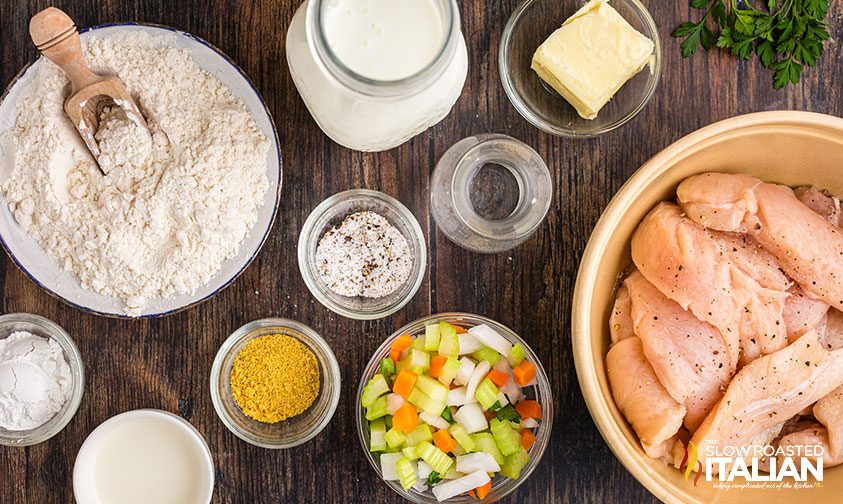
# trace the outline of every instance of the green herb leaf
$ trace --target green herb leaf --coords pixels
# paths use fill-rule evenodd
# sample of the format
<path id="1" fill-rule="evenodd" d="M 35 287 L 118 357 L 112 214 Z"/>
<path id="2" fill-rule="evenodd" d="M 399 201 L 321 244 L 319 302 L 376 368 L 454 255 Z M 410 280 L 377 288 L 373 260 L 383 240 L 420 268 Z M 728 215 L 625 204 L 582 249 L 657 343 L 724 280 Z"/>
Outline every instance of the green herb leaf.
<path id="1" fill-rule="evenodd" d="M 388 380 L 395 371 L 395 365 L 391 358 L 385 358 L 380 362 L 379 367 L 380 374 L 384 375 L 384 378 Z"/>
<path id="2" fill-rule="evenodd" d="M 496 414 L 496 418 L 501 421 L 506 420 L 520 423 L 522 418 L 515 408 L 510 404 L 499 410 Z"/>
<path id="3" fill-rule="evenodd" d="M 446 406 L 443 410 L 440 416 L 444 419 L 451 424 L 454 424 L 455 422 L 452 415 L 450 406 Z"/>
<path id="4" fill-rule="evenodd" d="M 756 46 L 756 53 L 759 57 L 764 67 L 769 68 L 775 63 L 777 54 L 772 44 L 769 40 L 765 40 Z"/>
<path id="5" fill-rule="evenodd" d="M 490 406 L 489 411 L 496 412 L 501 409 L 501 406 L 500 401 L 496 400 L 495 403 L 494 403 Z"/>
<path id="6" fill-rule="evenodd" d="M 426 485 L 430 486 L 434 485 L 438 483 L 442 480 L 442 475 L 435 471 L 432 471 L 429 475 L 426 481 Z"/>
<path id="7" fill-rule="evenodd" d="M 679 25 L 673 32 L 673 37 L 681 38 L 680 46 L 682 57 L 689 57 L 697 52 L 701 46 L 705 51 L 715 47 L 728 50 L 741 59 L 749 59 L 755 54 L 763 66 L 773 70 L 773 88 L 780 89 L 799 82 L 805 67 L 814 67 L 823 53 L 823 43 L 831 38 L 825 20 L 829 11 L 829 0 L 769 0 L 756 7 L 756 2 L 725 0 L 690 0 L 689 4 L 694 9 L 705 11 L 697 21 L 689 20 Z"/>

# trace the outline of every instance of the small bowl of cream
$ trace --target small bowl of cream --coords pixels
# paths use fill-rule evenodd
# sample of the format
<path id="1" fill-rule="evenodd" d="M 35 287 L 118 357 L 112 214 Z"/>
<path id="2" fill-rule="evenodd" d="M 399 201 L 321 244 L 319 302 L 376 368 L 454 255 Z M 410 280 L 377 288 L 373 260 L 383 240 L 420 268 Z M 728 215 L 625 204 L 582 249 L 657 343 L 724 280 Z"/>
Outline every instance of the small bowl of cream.
<path id="1" fill-rule="evenodd" d="M 83 504 L 120 503 L 125 504 L 208 504 L 212 499 L 214 483 L 214 466 L 211 453 L 205 440 L 195 427 L 182 418 L 165 411 L 150 409 L 142 409 L 119 414 L 100 424 L 87 438 L 80 449 L 73 469 L 73 486 L 76 503 Z"/>
<path id="2" fill-rule="evenodd" d="M 54 322 L 39 316 L 25 313 L 0 315 L 0 445 L 13 446 L 30 446 L 46 441 L 62 430 L 70 421 L 78 409 L 84 390 L 84 368 L 81 356 L 75 343 L 66 331 Z"/>

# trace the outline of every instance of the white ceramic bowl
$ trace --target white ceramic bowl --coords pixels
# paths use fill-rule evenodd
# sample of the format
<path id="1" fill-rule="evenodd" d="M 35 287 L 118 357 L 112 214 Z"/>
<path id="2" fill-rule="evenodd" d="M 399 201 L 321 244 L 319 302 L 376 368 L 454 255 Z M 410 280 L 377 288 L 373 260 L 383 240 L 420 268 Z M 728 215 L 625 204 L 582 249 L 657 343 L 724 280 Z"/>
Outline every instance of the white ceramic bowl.
<path id="1" fill-rule="evenodd" d="M 169 412 L 153 409 L 142 409 L 125 412 L 110 418 L 98 426 L 88 437 L 81 446 L 74 465 L 73 474 L 73 482 L 74 496 L 77 503 L 81 504 L 100 503 L 99 498 L 94 488 L 93 470 L 102 440 L 119 427 L 129 422 L 141 420 L 157 420 L 171 423 L 184 434 L 201 460 L 201 467 L 197 469 L 201 474 L 201 480 L 197 484 L 197 488 L 194 494 L 195 500 L 184 504 L 207 504 L 212 500 L 215 477 L 215 471 L 212 455 L 204 438 L 194 426 L 182 418 Z M 126 467 L 131 467 L 132 463 L 128 463 Z M 128 459 L 132 454 L 127 454 Z"/>
<path id="2" fill-rule="evenodd" d="M 155 36 L 171 36 L 175 47 L 187 49 L 197 64 L 229 88 L 235 97 L 243 102 L 262 131 L 270 139 L 271 147 L 267 156 L 267 173 L 269 184 L 264 203 L 258 210 L 258 220 L 240 247 L 238 254 L 223 263 L 219 272 L 207 283 L 192 294 L 149 300 L 140 317 L 155 317 L 174 313 L 208 299 L 229 285 L 252 261 L 262 246 L 274 221 L 278 208 L 281 188 L 282 168 L 279 143 L 273 120 L 262 98 L 244 72 L 230 59 L 210 44 L 194 36 L 168 27 L 127 23 L 96 26 L 82 31 L 81 36 L 83 41 L 93 34 L 98 37 L 140 31 Z M 0 201 L 0 241 L 13 261 L 31 280 L 51 294 L 82 310 L 110 317 L 125 317 L 123 300 L 102 295 L 81 287 L 78 279 L 50 259 L 38 243 L 34 240 L 17 224 L 5 201 Z M 23 69 L 10 85 L 0 100 L 0 135 L 15 125 L 16 107 L 21 94 L 36 75 L 42 59 Z M 4 163 L 4 147 L 0 141 L 0 178 L 7 176 L 2 170 Z"/>

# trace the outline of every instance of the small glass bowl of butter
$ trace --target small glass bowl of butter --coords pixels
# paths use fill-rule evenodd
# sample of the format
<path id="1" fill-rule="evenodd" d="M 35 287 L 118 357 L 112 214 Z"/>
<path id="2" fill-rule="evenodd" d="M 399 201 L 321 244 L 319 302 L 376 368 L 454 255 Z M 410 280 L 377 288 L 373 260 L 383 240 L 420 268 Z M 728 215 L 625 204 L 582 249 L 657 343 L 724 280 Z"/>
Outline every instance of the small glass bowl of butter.
<path id="1" fill-rule="evenodd" d="M 615 129 L 629 121 L 643 109 L 655 92 L 661 68 L 661 46 L 656 24 L 647 9 L 637 0 L 592 0 L 587 3 L 577 0 L 526 0 L 518 6 L 506 25 L 499 48 L 499 69 L 506 94 L 521 115 L 540 130 L 563 137 L 593 137 Z"/>

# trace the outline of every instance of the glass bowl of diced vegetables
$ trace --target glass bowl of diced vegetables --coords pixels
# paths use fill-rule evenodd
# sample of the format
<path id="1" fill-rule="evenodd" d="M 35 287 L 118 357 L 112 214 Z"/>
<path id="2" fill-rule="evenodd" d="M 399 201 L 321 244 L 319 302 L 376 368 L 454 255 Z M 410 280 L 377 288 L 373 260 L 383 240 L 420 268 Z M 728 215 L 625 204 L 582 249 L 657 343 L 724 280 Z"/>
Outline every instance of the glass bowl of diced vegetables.
<path id="1" fill-rule="evenodd" d="M 524 341 L 510 329 L 488 318 L 464 313 L 445 313 L 422 318 L 399 329 L 380 346 L 366 367 L 358 389 L 357 427 L 360 440 L 372 466 L 387 485 L 405 498 L 416 503 L 455 502 L 494 502 L 515 490 L 537 466 L 548 444 L 552 427 L 553 401 L 548 378 L 536 355 Z"/>

